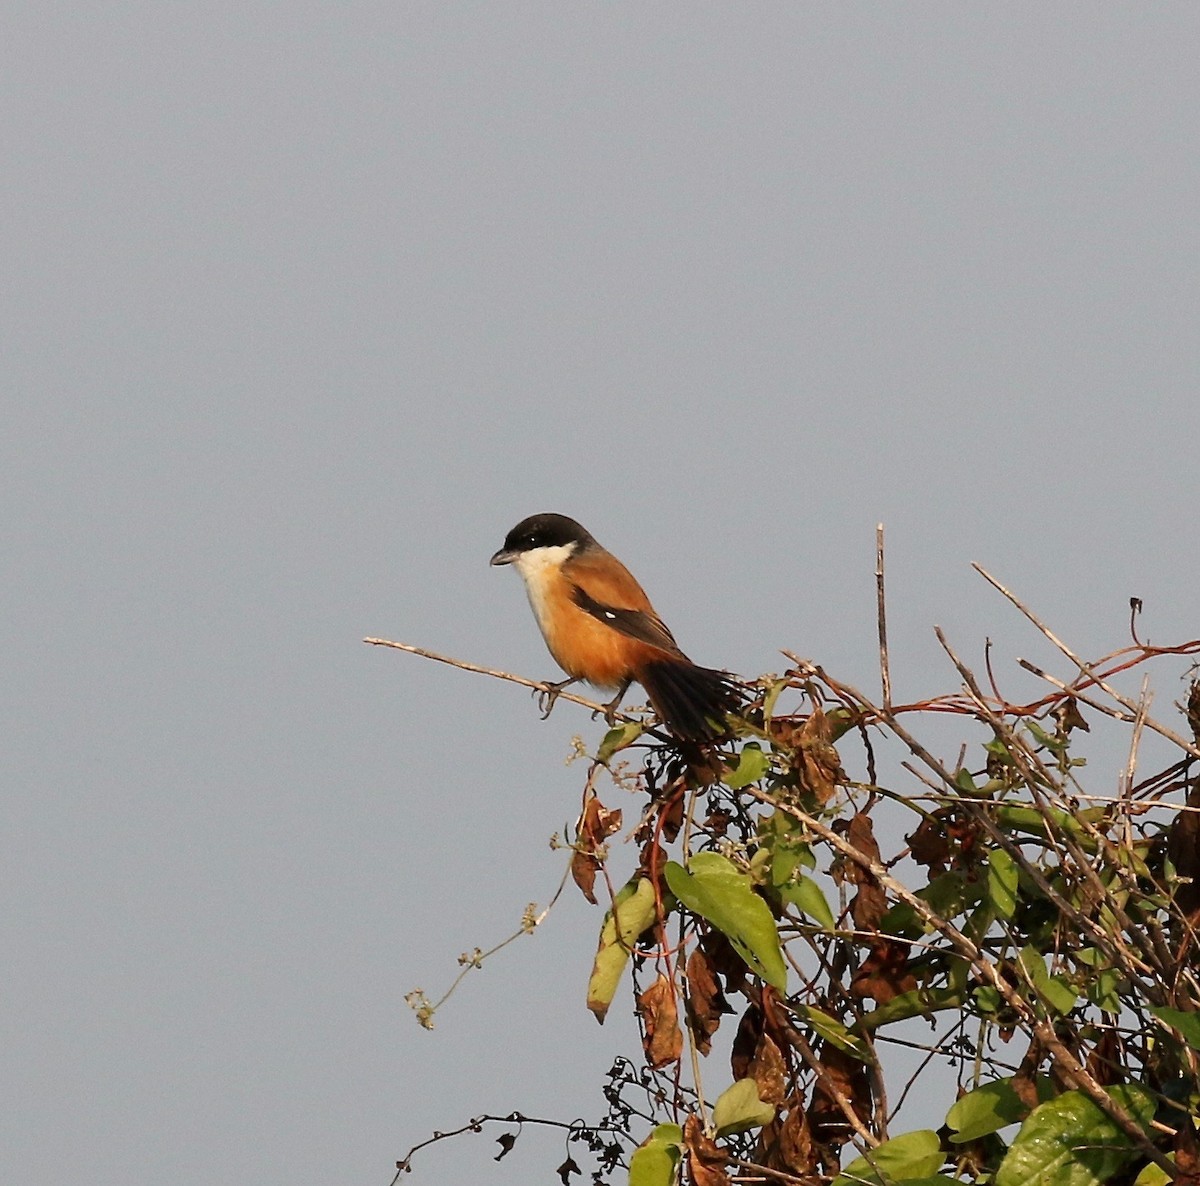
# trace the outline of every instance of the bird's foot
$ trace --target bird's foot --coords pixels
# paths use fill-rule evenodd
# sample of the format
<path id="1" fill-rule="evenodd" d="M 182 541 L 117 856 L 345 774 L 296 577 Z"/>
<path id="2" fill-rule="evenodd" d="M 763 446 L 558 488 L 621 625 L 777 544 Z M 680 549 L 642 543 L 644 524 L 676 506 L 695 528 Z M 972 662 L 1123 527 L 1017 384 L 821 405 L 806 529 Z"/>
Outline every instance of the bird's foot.
<path id="1" fill-rule="evenodd" d="M 533 689 L 533 694 L 537 701 L 543 720 L 548 718 L 561 692 L 568 686 L 576 682 L 576 678 L 570 678 L 557 682 L 546 682 L 541 687 Z"/>
<path id="2" fill-rule="evenodd" d="M 592 716 L 593 720 L 602 712 L 605 720 L 611 729 L 616 723 L 616 712 L 632 681 L 626 681 L 620 688 L 612 700 L 604 704 L 601 709 L 593 711 Z"/>

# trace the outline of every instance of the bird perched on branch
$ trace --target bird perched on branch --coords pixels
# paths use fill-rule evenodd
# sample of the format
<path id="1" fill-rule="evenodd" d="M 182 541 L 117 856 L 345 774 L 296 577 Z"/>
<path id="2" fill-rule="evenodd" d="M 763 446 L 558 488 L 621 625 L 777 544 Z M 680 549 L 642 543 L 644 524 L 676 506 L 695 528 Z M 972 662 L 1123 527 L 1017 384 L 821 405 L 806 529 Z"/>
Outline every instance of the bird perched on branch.
<path id="1" fill-rule="evenodd" d="M 551 655 L 570 678 L 549 686 L 547 716 L 560 690 L 580 679 L 604 689 L 618 689 L 614 698 L 604 709 L 611 724 L 617 707 L 633 680 L 643 685 L 653 709 L 676 738 L 685 742 L 710 742 L 730 735 L 726 717 L 740 709 L 745 693 L 727 672 L 697 666 L 684 654 L 629 570 L 575 521 L 560 514 L 540 514 L 522 520 L 506 536 L 503 547 L 492 556 L 491 565 L 513 565 L 522 578 L 536 619 Z"/>

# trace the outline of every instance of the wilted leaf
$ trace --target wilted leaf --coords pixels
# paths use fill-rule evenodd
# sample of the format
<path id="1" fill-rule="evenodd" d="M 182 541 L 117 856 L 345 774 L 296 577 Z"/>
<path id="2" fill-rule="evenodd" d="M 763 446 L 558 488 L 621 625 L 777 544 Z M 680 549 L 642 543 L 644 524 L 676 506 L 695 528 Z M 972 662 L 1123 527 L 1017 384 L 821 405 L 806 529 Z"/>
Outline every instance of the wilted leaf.
<path id="1" fill-rule="evenodd" d="M 643 1144 L 634 1151 L 630 1159 L 629 1186 L 673 1186 L 676 1170 L 681 1157 L 682 1129 L 676 1124 L 662 1124 L 657 1126 Z"/>
<path id="2" fill-rule="evenodd" d="M 1119 1081 L 1122 1065 L 1122 1038 L 1115 1029 L 1106 1028 L 1101 1034 L 1086 1061 L 1086 1070 L 1101 1087 L 1108 1087 Z"/>
<path id="3" fill-rule="evenodd" d="M 860 1186 L 864 1183 L 897 1182 L 930 1177 L 940 1168 L 946 1159 L 937 1133 L 931 1130 L 919 1130 L 906 1133 L 884 1142 L 871 1151 L 870 1158 L 860 1157 L 851 1162 L 835 1180 L 833 1186 Z"/>
<path id="4" fill-rule="evenodd" d="M 1176 871 L 1177 877 L 1174 893 L 1176 903 L 1189 923 L 1195 926 L 1200 920 L 1200 810 L 1179 811 L 1171 823 L 1168 832 L 1167 854 Z M 1187 806 L 1194 809 L 1200 806 L 1200 783 L 1194 782 L 1187 795 Z"/>
<path id="5" fill-rule="evenodd" d="M 763 1032 L 764 1022 L 762 1010 L 754 1004 L 749 1004 L 740 1020 L 732 1045 L 730 1062 L 732 1076 L 736 1081 L 748 1077 L 759 1040 Z"/>
<path id="6" fill-rule="evenodd" d="M 710 1138 L 706 1135 L 698 1118 L 692 1114 L 684 1121 L 683 1140 L 689 1159 L 689 1170 L 693 1186 L 727 1186 L 729 1180 L 724 1168 L 728 1159 L 724 1151 Z"/>
<path id="7" fill-rule="evenodd" d="M 688 870 L 675 862 L 668 862 L 664 871 L 667 884 L 683 905 L 703 917 L 726 936 L 748 966 L 765 981 L 781 992 L 786 992 L 787 974 L 776 926 L 766 903 L 752 891 L 749 875 L 741 872 L 725 857 L 711 852 L 701 852 L 692 856 Z"/>
<path id="8" fill-rule="evenodd" d="M 739 992 L 744 987 L 748 974 L 747 965 L 724 934 L 714 927 L 707 927 L 701 936 L 700 946 L 707 956 L 714 971 L 724 978 L 724 990 L 727 995 Z"/>
<path id="9" fill-rule="evenodd" d="M 851 915 L 856 928 L 871 931 L 877 929 L 887 910 L 886 894 L 871 871 L 849 857 L 839 856 L 831 869 L 835 881 L 858 885 L 859 889 L 851 903 Z M 863 856 L 872 861 L 880 862 L 880 852 L 873 834 L 873 825 L 869 816 L 860 812 L 847 821 L 838 819 L 833 828 L 844 836 L 848 843 Z"/>
<path id="10" fill-rule="evenodd" d="M 944 872 L 950 851 L 950 843 L 945 831 L 943 812 L 938 812 L 933 815 L 925 817 L 914 831 L 905 837 L 910 849 L 912 858 L 916 863 L 929 869 L 931 876 Z"/>
<path id="11" fill-rule="evenodd" d="M 588 988 L 587 1006 L 602 1023 L 613 998 L 623 971 L 638 936 L 656 921 L 656 907 L 654 886 L 648 879 L 639 877 L 630 881 L 616 895 L 613 908 L 606 914 Z"/>
<path id="12" fill-rule="evenodd" d="M 1075 697 L 1067 697 L 1053 712 L 1061 730 L 1067 734 L 1077 728 L 1085 732 L 1090 732 L 1090 726 L 1081 714 Z"/>
<path id="13" fill-rule="evenodd" d="M 571 1175 L 578 1175 L 582 1173 L 581 1169 L 576 1162 L 570 1156 L 557 1168 L 556 1172 L 564 1186 L 570 1186 L 570 1179 Z"/>
<path id="14" fill-rule="evenodd" d="M 831 742 L 832 730 L 822 710 L 817 706 L 798 731 L 796 738 L 799 746 L 800 767 L 799 772 L 801 784 L 822 806 L 832 797 L 840 780 L 844 779 L 837 750 Z"/>
<path id="15" fill-rule="evenodd" d="M 1137 1151 L 1131 1139 L 1094 1103 L 1079 1090 L 1068 1091 L 1037 1107 L 1025 1121 L 996 1173 L 995 1186 L 1027 1186 L 1034 1182 L 1054 1182 L 1056 1186 L 1096 1186 L 1112 1177 Z M 1143 1126 L 1148 1126 L 1156 1111 L 1152 1095 L 1134 1084 L 1111 1088 L 1108 1094 Z"/>
<path id="16" fill-rule="evenodd" d="M 500 1147 L 500 1152 L 495 1156 L 494 1160 L 498 1162 L 504 1158 L 511 1150 L 514 1147 L 517 1134 L 505 1133 L 498 1137 L 496 1142 Z"/>
<path id="17" fill-rule="evenodd" d="M 818 1145 L 839 1149 L 850 1139 L 850 1130 L 844 1110 L 845 1106 L 865 1122 L 871 1113 L 872 1093 L 867 1069 L 862 1063 L 836 1047 L 826 1046 L 820 1054 L 821 1070 L 812 1089 L 808 1117 L 814 1139 Z"/>
<path id="18" fill-rule="evenodd" d="M 761 1036 L 751 1068 L 751 1074 L 756 1084 L 759 1097 L 765 1102 L 778 1105 L 783 1103 L 786 1097 L 786 1064 L 780 1049 L 768 1034 Z"/>
<path id="19" fill-rule="evenodd" d="M 1198 1143 L 1194 1116 L 1178 1124 L 1174 1145 L 1174 1165 L 1173 1186 L 1196 1186 L 1200 1181 L 1200 1149 Z M 1135 1186 L 1157 1186 L 1155 1182 L 1144 1183 L 1145 1171 L 1144 1169 L 1136 1181 Z M 1149 1168 L 1158 1168 L 1152 1164 Z"/>
<path id="20" fill-rule="evenodd" d="M 917 979 L 908 967 L 909 945 L 890 940 L 883 940 L 873 944 L 868 956 L 852 979 L 850 986 L 851 993 L 861 999 L 870 997 L 881 1007 L 896 997 L 909 992 L 917 988 Z"/>
<path id="21" fill-rule="evenodd" d="M 781 1125 L 776 1148 L 782 1167 L 795 1174 L 803 1176 L 812 1172 L 817 1164 L 812 1134 L 801 1098 L 798 1094 L 793 1096 L 789 1102 L 788 1112 Z"/>
<path id="22" fill-rule="evenodd" d="M 571 869 L 573 879 L 589 902 L 596 904 L 594 893 L 594 880 L 601 863 L 596 854 L 606 839 L 620 828 L 623 814 L 620 810 L 608 811 L 596 796 L 592 796 L 587 803 L 579 827 Z"/>
<path id="23" fill-rule="evenodd" d="M 682 826 L 684 815 L 684 798 L 682 794 L 678 794 L 673 797 L 660 808 L 658 823 L 658 830 L 669 844 L 675 840 Z"/>
<path id="24" fill-rule="evenodd" d="M 702 949 L 698 947 L 691 952 L 686 965 L 686 980 L 687 986 L 686 1013 L 697 1049 L 702 1055 L 707 1055 L 711 1048 L 711 1038 L 718 1028 L 722 1015 L 730 1011 L 708 957 Z"/>
<path id="25" fill-rule="evenodd" d="M 764 1126 L 774 1118 L 775 1106 L 760 1100 L 754 1079 L 746 1078 L 737 1081 L 718 1097 L 713 1109 L 713 1122 L 720 1135 L 727 1136 Z"/>
<path id="26" fill-rule="evenodd" d="M 658 1069 L 678 1060 L 682 1050 L 683 1037 L 678 1022 L 677 1006 L 674 985 L 662 974 L 642 993 L 638 1002 L 645 1032 L 643 1042 L 647 1059 L 651 1068 Z"/>

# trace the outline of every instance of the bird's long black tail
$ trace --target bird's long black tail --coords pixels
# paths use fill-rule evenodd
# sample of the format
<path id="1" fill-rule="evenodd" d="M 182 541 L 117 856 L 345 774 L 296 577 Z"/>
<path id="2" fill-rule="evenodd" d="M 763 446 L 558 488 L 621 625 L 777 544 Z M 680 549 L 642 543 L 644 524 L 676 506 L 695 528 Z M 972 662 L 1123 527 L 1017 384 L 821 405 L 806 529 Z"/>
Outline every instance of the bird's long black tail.
<path id="1" fill-rule="evenodd" d="M 665 659 L 646 664 L 638 676 L 656 713 L 679 741 L 700 743 L 711 742 L 730 736 L 730 731 L 726 717 L 741 710 L 745 695 L 743 688 L 726 672 L 697 666 L 685 660 Z"/>

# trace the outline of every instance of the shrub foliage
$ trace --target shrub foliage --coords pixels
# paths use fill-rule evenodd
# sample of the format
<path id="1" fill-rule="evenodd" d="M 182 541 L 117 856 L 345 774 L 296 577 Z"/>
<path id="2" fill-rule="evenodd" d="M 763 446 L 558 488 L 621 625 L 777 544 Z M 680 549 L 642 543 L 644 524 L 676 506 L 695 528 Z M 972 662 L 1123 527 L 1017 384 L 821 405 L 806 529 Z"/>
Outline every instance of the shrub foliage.
<path id="1" fill-rule="evenodd" d="M 1200 643 L 1156 649 L 1137 642 L 1092 664 L 1081 660 L 1029 615 L 1069 662 L 1063 680 L 1026 664 L 1051 690 L 1033 703 L 1013 704 L 946 649 L 962 684 L 955 694 L 915 704 L 876 703 L 794 655 L 783 675 L 761 679 L 736 741 L 712 750 L 681 749 L 646 718 L 628 717 L 608 733 L 589 765 L 570 866 L 576 887 L 606 911 L 588 984 L 587 1006 L 601 1021 L 612 1006 L 637 1010 L 643 1050 L 622 1052 L 603 1087 L 608 1114 L 594 1125 L 558 1123 L 567 1145 L 560 1180 L 657 1186 L 766 1182 L 805 1184 L 993 1182 L 997 1185 L 1199 1182 L 1200 1026 L 1200 681 L 1193 681 L 1166 725 L 1150 713 L 1150 693 L 1126 694 L 1130 671 L 1200 652 Z M 528 1117 L 477 1117 L 467 1129 L 503 1119 L 502 1157 Z M 1103 751 L 1108 760 L 1087 766 L 1086 750 Z"/>

